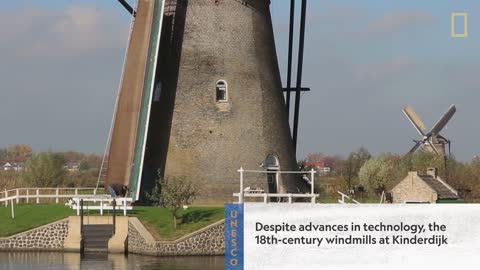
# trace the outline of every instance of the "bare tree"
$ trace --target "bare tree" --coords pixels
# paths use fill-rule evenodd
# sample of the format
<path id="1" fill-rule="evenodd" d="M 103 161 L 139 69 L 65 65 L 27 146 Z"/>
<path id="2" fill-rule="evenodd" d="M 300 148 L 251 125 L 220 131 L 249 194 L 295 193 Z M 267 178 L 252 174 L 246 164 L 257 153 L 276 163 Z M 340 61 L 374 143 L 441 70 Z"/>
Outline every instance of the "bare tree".
<path id="1" fill-rule="evenodd" d="M 353 188 L 353 182 L 358 179 L 358 174 L 361 168 L 365 163 L 365 162 L 371 158 L 371 155 L 366 148 L 362 147 L 356 151 L 350 153 L 346 160 L 342 163 L 341 173 L 347 182 L 349 191 Z"/>
<path id="2" fill-rule="evenodd" d="M 24 160 L 31 156 L 32 154 L 32 149 L 29 145 L 23 144 L 17 144 L 13 145 L 6 147 L 7 157 L 12 160 Z"/>
<path id="3" fill-rule="evenodd" d="M 185 205 L 191 204 L 198 194 L 198 190 L 196 186 L 190 181 L 185 178 L 179 177 L 173 177 L 171 178 L 159 178 L 158 183 L 150 194 L 147 194 L 147 197 L 155 204 L 170 209 L 173 217 L 174 223 L 174 228 L 177 229 L 177 220 L 179 217 L 178 211 Z"/>

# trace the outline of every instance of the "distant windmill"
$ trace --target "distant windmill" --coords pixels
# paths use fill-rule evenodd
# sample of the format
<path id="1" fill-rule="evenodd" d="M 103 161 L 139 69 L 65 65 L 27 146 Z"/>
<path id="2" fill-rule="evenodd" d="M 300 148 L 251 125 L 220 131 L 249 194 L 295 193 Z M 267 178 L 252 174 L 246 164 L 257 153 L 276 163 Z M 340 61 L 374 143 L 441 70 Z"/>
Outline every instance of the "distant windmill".
<path id="1" fill-rule="evenodd" d="M 408 105 L 402 110 L 412 124 L 420 135 L 422 136 L 422 140 L 414 140 L 415 144 L 412 149 L 408 153 L 413 153 L 421 148 L 426 151 L 435 153 L 442 156 L 445 156 L 445 145 L 449 145 L 450 149 L 450 140 L 447 139 L 439 134 L 441 130 L 445 127 L 455 113 L 457 108 L 453 105 L 450 106 L 448 110 L 439 121 L 435 124 L 431 130 L 427 132 L 426 126 L 410 105 Z"/>

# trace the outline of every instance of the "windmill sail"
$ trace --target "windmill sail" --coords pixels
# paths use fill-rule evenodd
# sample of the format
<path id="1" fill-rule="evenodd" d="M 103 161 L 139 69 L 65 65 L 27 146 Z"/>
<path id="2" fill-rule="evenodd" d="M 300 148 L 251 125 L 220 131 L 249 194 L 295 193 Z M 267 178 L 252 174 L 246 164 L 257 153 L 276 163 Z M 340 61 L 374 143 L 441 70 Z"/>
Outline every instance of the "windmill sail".
<path id="1" fill-rule="evenodd" d="M 425 124 L 423 122 L 410 105 L 408 105 L 402 109 L 404 113 L 415 128 L 420 135 L 425 136 L 426 128 Z"/>
<path id="2" fill-rule="evenodd" d="M 143 167 L 143 160 L 148 129 L 151 102 L 154 85 L 157 60 L 164 6 L 164 0 L 139 0 L 137 9 L 136 18 L 133 26 L 124 69 L 124 74 L 121 84 L 116 114 L 112 133 L 106 182 L 106 186 L 116 183 L 124 185 L 129 187 L 129 195 L 138 201 Z"/>
<path id="3" fill-rule="evenodd" d="M 438 135 L 440 131 L 444 128 L 456 112 L 456 107 L 453 105 L 451 105 L 448 110 L 444 115 L 434 126 L 430 132 L 432 134 L 436 134 Z"/>
<path id="4" fill-rule="evenodd" d="M 441 136 L 439 133 L 446 125 L 450 120 L 456 111 L 456 107 L 453 105 L 451 105 L 446 113 L 442 117 L 433 127 L 427 134 L 426 132 L 426 128 L 424 124 L 420 118 L 415 112 L 411 106 L 406 106 L 402 110 L 412 124 L 420 135 L 422 135 L 422 139 L 416 142 L 416 143 L 411 149 L 408 153 L 413 153 L 422 147 L 426 149 L 439 155 L 445 155 L 445 144 L 450 144 L 450 141 Z"/>
<path id="5" fill-rule="evenodd" d="M 418 150 L 423 144 L 423 141 L 417 141 L 416 143 L 411 149 L 408 153 L 409 154 L 411 154 Z"/>

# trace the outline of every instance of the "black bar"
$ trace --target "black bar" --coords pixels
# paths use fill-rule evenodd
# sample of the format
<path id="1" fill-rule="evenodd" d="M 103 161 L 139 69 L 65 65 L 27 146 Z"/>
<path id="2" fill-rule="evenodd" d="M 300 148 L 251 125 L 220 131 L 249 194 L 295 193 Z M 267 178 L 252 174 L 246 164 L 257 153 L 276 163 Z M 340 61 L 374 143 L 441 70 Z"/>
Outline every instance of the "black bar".
<path id="1" fill-rule="evenodd" d="M 118 0 L 118 1 L 131 15 L 135 16 L 136 12 L 131 5 L 127 2 L 125 1 L 127 0 Z"/>
<path id="2" fill-rule="evenodd" d="M 290 11 L 290 16 L 289 37 L 288 58 L 287 79 L 286 104 L 287 112 L 287 116 L 289 116 L 290 110 L 290 101 L 291 95 L 290 91 L 291 87 L 292 67 L 293 46 L 294 26 L 295 4 L 295 0 L 291 0 Z"/>
<path id="3" fill-rule="evenodd" d="M 77 206 L 80 207 L 80 252 L 83 256 L 84 252 L 84 235 L 83 237 L 84 229 L 84 217 L 83 208 L 84 202 L 82 198 L 79 203 L 81 205 Z"/>
<path id="4" fill-rule="evenodd" d="M 113 209 L 112 213 L 113 217 L 113 234 L 115 234 L 116 228 L 116 200 L 114 197 L 113 202 Z"/>
<path id="5" fill-rule="evenodd" d="M 302 92 L 308 92 L 312 90 L 309 88 L 305 88 L 303 87 L 299 90 Z M 296 88 L 283 88 L 283 91 L 286 92 L 293 90 L 296 90 Z"/>
<path id="6" fill-rule="evenodd" d="M 302 81 L 303 65 L 304 47 L 305 35 L 306 13 L 307 0 L 302 0 L 301 15 L 300 35 L 299 40 L 299 53 L 298 58 L 297 75 L 297 79 L 295 99 L 294 123 L 293 134 L 293 141 L 295 152 L 297 148 L 298 134 L 299 117 L 300 103 L 300 98 Z"/>
<path id="7" fill-rule="evenodd" d="M 84 202 L 82 198 L 80 201 L 80 206 L 79 204 L 80 210 L 80 217 L 81 233 L 81 237 L 83 234 L 83 229 L 84 217 L 83 208 Z"/>

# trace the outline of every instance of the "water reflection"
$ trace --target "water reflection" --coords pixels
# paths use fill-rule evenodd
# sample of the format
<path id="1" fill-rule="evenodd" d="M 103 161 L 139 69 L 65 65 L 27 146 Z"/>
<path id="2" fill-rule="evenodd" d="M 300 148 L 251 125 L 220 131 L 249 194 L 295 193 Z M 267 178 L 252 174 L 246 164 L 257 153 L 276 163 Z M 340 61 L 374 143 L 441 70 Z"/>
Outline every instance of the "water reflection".
<path id="1" fill-rule="evenodd" d="M 102 254 L 98 253 L 81 255 L 74 253 L 40 252 L 0 252 L 0 270 L 28 270 L 32 269 L 39 270 L 118 270 L 136 269 L 149 270 L 192 270 L 196 269 L 217 270 L 224 269 L 224 257 L 220 256 L 188 257 L 157 257 L 134 255 L 131 254 L 127 256 L 116 254 Z"/>

